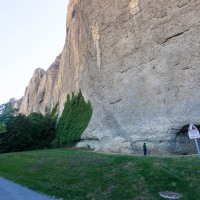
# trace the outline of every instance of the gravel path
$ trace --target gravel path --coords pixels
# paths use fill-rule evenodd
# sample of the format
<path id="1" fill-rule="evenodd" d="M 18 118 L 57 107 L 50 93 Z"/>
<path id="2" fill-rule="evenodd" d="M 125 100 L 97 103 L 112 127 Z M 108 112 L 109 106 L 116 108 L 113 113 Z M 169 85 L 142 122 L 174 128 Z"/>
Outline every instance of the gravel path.
<path id="1" fill-rule="evenodd" d="M 46 195 L 40 194 L 31 190 L 21 186 L 18 184 L 12 182 L 4 178 L 0 177 L 0 200 L 57 200 L 54 198 L 50 197 Z"/>

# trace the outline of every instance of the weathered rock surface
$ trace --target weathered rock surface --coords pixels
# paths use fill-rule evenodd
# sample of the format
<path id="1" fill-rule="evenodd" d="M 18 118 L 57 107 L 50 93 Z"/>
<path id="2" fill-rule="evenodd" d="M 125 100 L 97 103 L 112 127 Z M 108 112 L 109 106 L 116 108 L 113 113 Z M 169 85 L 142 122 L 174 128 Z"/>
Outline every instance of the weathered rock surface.
<path id="1" fill-rule="evenodd" d="M 29 114 L 33 112 L 34 110 L 35 102 L 37 95 L 39 85 L 41 80 L 45 73 L 45 71 L 43 69 L 39 68 L 37 68 L 34 72 L 33 76 L 28 85 L 25 91 L 25 94 L 23 98 L 22 104 L 20 108 L 20 113 L 27 114 Z"/>
<path id="2" fill-rule="evenodd" d="M 47 71 L 43 71 L 45 70 L 39 68 L 35 70 L 34 74 L 32 78 L 29 83 L 28 87 L 26 89 L 25 94 L 23 98 L 22 104 L 19 112 L 27 115 L 33 112 L 38 112 L 44 114 L 50 111 L 56 104 L 59 100 L 60 95 L 59 91 L 56 90 L 58 76 L 58 72 L 60 64 L 61 55 L 59 55 L 56 59 L 54 63 L 51 65 Z"/>
<path id="3" fill-rule="evenodd" d="M 200 0 L 194 0 L 91 0 L 71 0 L 68 7 L 67 26 L 67 36 L 55 82 L 40 80 L 41 85 L 39 90 L 42 98 L 36 98 L 34 90 L 24 101 L 29 102 L 29 107 L 21 108 L 24 113 L 35 111 L 44 112 L 46 104 L 50 109 L 56 101 L 60 100 L 60 110 L 62 110 L 66 94 L 81 88 L 85 97 L 91 100 L 93 107 L 93 114 L 91 122 L 82 136 L 82 140 L 77 147 L 88 147 L 103 151 L 129 153 L 141 153 L 143 141 L 147 143 L 148 153 L 196 153 L 194 142 L 188 139 L 187 133 L 179 133 L 180 129 L 191 122 L 200 125 L 200 72 L 199 68 L 200 62 Z M 41 92 L 43 90 L 51 92 L 44 98 Z M 32 100 L 37 103 L 32 104 Z M 28 87 L 26 92 L 30 91 Z"/>
<path id="4" fill-rule="evenodd" d="M 16 109 L 20 109 L 22 102 L 22 98 L 21 98 L 18 100 L 14 98 L 12 98 L 8 101 L 10 102 L 12 107 Z"/>

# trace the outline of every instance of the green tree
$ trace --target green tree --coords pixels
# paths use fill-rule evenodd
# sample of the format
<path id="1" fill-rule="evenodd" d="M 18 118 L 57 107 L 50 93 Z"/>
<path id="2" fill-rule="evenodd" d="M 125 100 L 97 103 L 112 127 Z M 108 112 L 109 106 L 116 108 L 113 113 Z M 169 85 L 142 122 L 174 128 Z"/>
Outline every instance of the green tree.
<path id="1" fill-rule="evenodd" d="M 16 114 L 18 110 L 12 107 L 11 103 L 10 102 L 6 102 L 8 103 L 2 104 L 0 106 L 0 123 L 2 123 L 6 122 L 6 120 L 10 119 L 8 118 Z"/>
<path id="2" fill-rule="evenodd" d="M 16 116 L 10 116 L 8 120 L 6 122 L 6 126 L 7 132 L 1 134 L 0 137 L 0 151 L 3 152 L 19 151 L 28 150 L 32 143 L 32 136 L 33 132 L 31 128 L 30 123 L 26 116 L 20 114 Z"/>
<path id="3" fill-rule="evenodd" d="M 0 134 L 3 133 L 7 132 L 6 125 L 5 123 L 9 120 L 9 118 L 15 114 L 17 110 L 13 108 L 10 102 L 2 104 L 0 106 Z"/>
<path id="4" fill-rule="evenodd" d="M 85 102 L 83 95 L 80 89 L 79 92 L 76 96 L 73 92 L 71 98 L 69 94 L 67 96 L 67 100 L 65 104 L 63 112 L 58 124 L 56 131 L 56 137 L 54 141 L 54 146 L 61 146 L 59 147 L 66 146 L 72 146 L 81 140 L 80 139 L 81 135 L 83 132 L 87 127 L 92 115 L 92 106 L 90 102 L 91 101 Z"/>
<path id="5" fill-rule="evenodd" d="M 0 134 L 3 133 L 4 133 L 8 130 L 6 130 L 6 125 L 2 123 L 0 125 Z"/>
<path id="6" fill-rule="evenodd" d="M 30 125 L 33 131 L 33 136 L 32 134 L 33 139 L 33 143 L 34 149 L 41 148 L 49 148 L 51 147 L 51 143 L 55 137 L 55 128 L 56 118 L 52 118 L 52 116 L 48 114 L 47 113 L 44 117 L 42 114 L 36 113 L 32 113 L 27 117 L 30 123 Z"/>
<path id="7" fill-rule="evenodd" d="M 52 113 L 44 116 L 41 114 L 36 113 L 32 113 L 28 116 L 20 114 L 16 114 L 16 110 L 12 108 L 10 104 L 9 103 L 1 105 L 0 110 L 0 152 L 20 151 L 46 148 L 50 148 L 52 142 L 55 137 L 55 128 L 57 113 L 56 115 L 58 104 Z"/>
<path id="8" fill-rule="evenodd" d="M 59 104 L 58 102 L 52 110 L 50 114 L 50 117 L 55 120 L 57 120 L 58 116 L 58 108 Z"/>

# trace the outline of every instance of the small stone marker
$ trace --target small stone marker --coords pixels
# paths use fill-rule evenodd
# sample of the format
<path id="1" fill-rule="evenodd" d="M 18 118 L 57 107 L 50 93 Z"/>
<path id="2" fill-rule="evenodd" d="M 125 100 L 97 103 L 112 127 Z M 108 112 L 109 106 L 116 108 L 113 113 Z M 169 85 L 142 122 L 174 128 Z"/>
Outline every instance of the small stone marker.
<path id="1" fill-rule="evenodd" d="M 182 197 L 182 195 L 174 192 L 166 191 L 164 192 L 159 192 L 160 196 L 167 199 L 178 199 Z"/>

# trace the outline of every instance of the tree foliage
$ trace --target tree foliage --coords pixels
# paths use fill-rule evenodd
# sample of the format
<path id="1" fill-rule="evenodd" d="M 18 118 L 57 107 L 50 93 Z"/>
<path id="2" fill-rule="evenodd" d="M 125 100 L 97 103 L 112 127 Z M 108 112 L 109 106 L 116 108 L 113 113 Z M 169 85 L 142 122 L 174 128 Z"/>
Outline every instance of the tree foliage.
<path id="1" fill-rule="evenodd" d="M 56 131 L 56 137 L 54 141 L 54 146 L 59 147 L 68 146 L 72 146 L 81 140 L 80 139 L 81 135 L 83 132 L 87 127 L 92 115 L 92 106 L 90 101 L 86 102 L 82 94 L 81 89 L 77 95 L 76 96 L 73 92 L 71 96 L 71 98 L 69 94 L 67 96 L 67 100 L 65 104 L 63 112 L 58 124 Z"/>
<path id="2" fill-rule="evenodd" d="M 5 123 L 9 120 L 11 116 L 13 116 L 16 112 L 17 110 L 13 108 L 10 102 L 3 104 L 0 105 L 0 134 L 3 133 L 7 132 L 6 125 Z"/>
<path id="3" fill-rule="evenodd" d="M 6 126 L 7 132 L 4 133 L 0 135 L 0 152 L 7 152 L 16 151 L 20 151 L 28 149 L 27 147 L 30 147 L 32 142 L 32 136 L 33 132 L 31 128 L 30 127 L 30 123 L 26 116 L 20 114 L 16 116 L 10 116 L 8 120 L 5 122 Z"/>
<path id="4" fill-rule="evenodd" d="M 0 123 L 4 123 L 8 120 L 9 120 L 10 117 L 16 114 L 18 110 L 12 107 L 11 103 L 9 101 L 8 103 L 2 104 L 0 106 Z"/>
<path id="5" fill-rule="evenodd" d="M 50 114 L 51 118 L 56 120 L 58 117 L 58 108 L 59 104 L 58 102 L 52 110 Z"/>
<path id="6" fill-rule="evenodd" d="M 33 144 L 32 144 L 35 149 L 42 148 L 49 148 L 51 147 L 51 143 L 55 137 L 55 127 L 56 119 L 51 117 L 51 115 L 47 114 L 44 116 L 41 114 L 36 113 L 32 113 L 26 118 L 28 118 L 30 122 L 30 126 L 33 131 L 33 135 L 32 136 L 33 140 Z"/>
<path id="7" fill-rule="evenodd" d="M 0 123 L 0 152 L 5 152 L 18 151 L 38 149 L 47 148 L 51 148 L 51 143 L 55 137 L 55 131 L 56 115 L 52 116 L 51 114 L 43 116 L 44 115 L 36 113 L 32 113 L 27 116 L 20 114 L 15 114 L 15 111 L 11 108 L 9 104 L 4 104 L 6 105 L 1 106 Z"/>
<path id="8" fill-rule="evenodd" d="M 4 133 L 8 130 L 6 130 L 6 125 L 4 123 L 0 123 L 0 134 L 3 133 Z"/>

